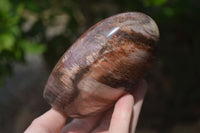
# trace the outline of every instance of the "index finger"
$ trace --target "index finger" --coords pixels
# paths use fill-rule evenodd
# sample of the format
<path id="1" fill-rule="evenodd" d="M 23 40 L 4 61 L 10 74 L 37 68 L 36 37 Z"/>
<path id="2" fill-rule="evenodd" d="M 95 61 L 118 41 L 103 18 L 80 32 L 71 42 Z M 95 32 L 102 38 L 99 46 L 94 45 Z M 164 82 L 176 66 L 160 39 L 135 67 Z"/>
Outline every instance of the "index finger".
<path id="1" fill-rule="evenodd" d="M 57 111 L 53 109 L 51 109 L 39 117 L 34 120 L 33 121 L 30 126 L 26 129 L 25 133 L 60 133 L 60 132 L 64 126 L 66 122 L 67 117 L 63 115 Z"/>
<path id="2" fill-rule="evenodd" d="M 127 95 L 122 96 L 117 102 L 115 105 L 110 124 L 109 132 L 114 133 L 128 133 L 129 129 L 130 121 L 131 120 L 132 110 L 134 102 L 133 96 L 129 94 L 125 94 Z"/>

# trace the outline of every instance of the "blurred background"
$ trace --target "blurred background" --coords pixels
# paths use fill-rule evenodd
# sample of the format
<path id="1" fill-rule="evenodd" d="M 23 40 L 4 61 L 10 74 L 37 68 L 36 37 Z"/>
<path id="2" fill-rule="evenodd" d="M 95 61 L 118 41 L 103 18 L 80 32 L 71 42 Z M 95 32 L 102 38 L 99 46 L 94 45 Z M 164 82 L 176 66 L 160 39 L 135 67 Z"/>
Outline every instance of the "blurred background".
<path id="1" fill-rule="evenodd" d="M 105 18 L 118 13 L 129 11 L 137 11 L 145 13 L 152 17 L 157 23 L 160 30 L 160 40 L 158 44 L 157 58 L 154 65 L 147 78 L 149 86 L 142 110 L 137 129 L 137 133 L 198 133 L 200 130 L 200 38 L 199 26 L 200 22 L 200 1 L 196 0 L 27 0 L 0 0 L 0 132 L 7 133 L 18 133 L 23 132 L 33 119 L 48 110 L 50 107 L 44 100 L 42 96 L 44 86 L 51 71 L 58 60 L 73 42 L 92 25 Z"/>

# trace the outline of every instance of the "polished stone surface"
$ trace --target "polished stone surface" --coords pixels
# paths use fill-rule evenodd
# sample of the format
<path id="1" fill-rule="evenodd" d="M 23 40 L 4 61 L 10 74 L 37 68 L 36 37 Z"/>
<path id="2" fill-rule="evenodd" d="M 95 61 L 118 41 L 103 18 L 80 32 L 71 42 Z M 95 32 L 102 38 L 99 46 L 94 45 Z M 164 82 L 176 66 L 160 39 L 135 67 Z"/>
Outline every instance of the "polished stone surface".
<path id="1" fill-rule="evenodd" d="M 145 76 L 154 58 L 154 49 L 159 36 L 158 28 L 155 22 L 148 16 L 142 13 L 134 12 L 128 12 L 115 15 L 101 21 L 92 27 L 79 38 L 61 58 L 50 75 L 49 79 L 44 91 L 44 98 L 56 109 L 70 117 L 78 117 L 94 115 L 104 111 L 111 107 L 119 97 L 125 93 L 130 91 L 137 83 L 140 80 Z"/>

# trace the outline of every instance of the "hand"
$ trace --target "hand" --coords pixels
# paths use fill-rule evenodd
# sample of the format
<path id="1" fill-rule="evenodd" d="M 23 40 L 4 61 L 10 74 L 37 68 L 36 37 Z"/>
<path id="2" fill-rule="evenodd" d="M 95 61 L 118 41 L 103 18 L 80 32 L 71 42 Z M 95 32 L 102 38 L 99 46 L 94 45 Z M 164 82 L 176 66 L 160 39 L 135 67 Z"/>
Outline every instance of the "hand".
<path id="1" fill-rule="evenodd" d="M 80 133 L 113 133 L 130 133 L 128 132 L 134 133 L 143 101 L 147 86 L 146 82 L 145 81 L 141 81 L 136 88 L 133 89 L 133 96 L 129 94 L 127 94 L 123 96 L 117 101 L 115 105 L 114 110 L 112 109 L 108 110 L 106 113 L 98 115 L 99 116 L 88 117 L 81 119 L 76 119 L 72 120 L 72 122 L 66 125 L 65 125 L 67 117 L 61 114 L 55 110 L 51 109 L 47 112 L 41 116 L 35 119 L 25 132 L 26 133 Z"/>

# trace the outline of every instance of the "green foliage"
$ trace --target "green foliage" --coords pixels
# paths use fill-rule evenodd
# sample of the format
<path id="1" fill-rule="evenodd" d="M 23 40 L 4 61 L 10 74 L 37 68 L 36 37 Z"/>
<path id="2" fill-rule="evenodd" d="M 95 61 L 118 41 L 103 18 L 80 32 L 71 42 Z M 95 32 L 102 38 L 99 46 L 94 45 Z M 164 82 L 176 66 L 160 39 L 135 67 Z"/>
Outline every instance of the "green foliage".
<path id="1" fill-rule="evenodd" d="M 14 49 L 15 38 L 13 34 L 9 33 L 2 33 L 0 37 L 0 42 L 1 44 L 0 49 L 0 53 L 2 53 L 2 51 L 7 50 L 8 51 L 12 51 L 13 47 Z"/>
<path id="2" fill-rule="evenodd" d="M 14 3 L 8 0 L 1 0 L 0 3 L 0 85 L 2 84 L 5 76 L 12 73 L 12 64 L 17 61 L 18 62 L 24 62 L 24 54 L 27 53 L 31 53 L 40 54 L 44 52 L 46 48 L 45 49 L 46 46 L 34 40 L 29 39 L 25 36 L 23 34 L 22 29 L 21 31 L 22 14 L 24 10 L 24 6 L 23 3 Z"/>
<path id="3" fill-rule="evenodd" d="M 11 3 L 7 0 L 1 0 L 0 3 L 0 12 L 5 13 L 9 12 L 11 8 Z"/>
<path id="4" fill-rule="evenodd" d="M 165 4 L 168 0 L 143 0 L 143 3 L 145 7 L 156 6 L 161 6 Z"/>
<path id="5" fill-rule="evenodd" d="M 22 49 L 25 53 L 40 54 L 41 54 L 46 50 L 46 46 L 43 44 L 32 42 L 28 40 L 20 40 L 19 44 Z"/>

